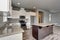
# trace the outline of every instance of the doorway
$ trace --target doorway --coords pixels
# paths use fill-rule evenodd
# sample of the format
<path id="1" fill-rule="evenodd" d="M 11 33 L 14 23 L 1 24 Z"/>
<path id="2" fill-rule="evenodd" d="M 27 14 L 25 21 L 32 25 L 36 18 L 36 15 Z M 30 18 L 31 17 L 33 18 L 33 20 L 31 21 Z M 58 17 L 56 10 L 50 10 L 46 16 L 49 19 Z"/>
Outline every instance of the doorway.
<path id="1" fill-rule="evenodd" d="M 44 12 L 40 11 L 38 13 L 38 23 L 43 23 L 43 13 Z"/>

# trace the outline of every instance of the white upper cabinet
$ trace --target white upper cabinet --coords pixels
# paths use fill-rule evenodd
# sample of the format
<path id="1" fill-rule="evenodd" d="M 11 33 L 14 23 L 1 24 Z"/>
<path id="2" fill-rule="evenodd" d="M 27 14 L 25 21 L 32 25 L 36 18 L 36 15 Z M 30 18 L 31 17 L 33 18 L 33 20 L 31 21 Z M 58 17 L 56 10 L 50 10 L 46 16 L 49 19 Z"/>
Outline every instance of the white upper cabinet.
<path id="1" fill-rule="evenodd" d="M 0 11 L 7 11 L 8 13 L 9 9 L 9 0 L 0 0 Z"/>

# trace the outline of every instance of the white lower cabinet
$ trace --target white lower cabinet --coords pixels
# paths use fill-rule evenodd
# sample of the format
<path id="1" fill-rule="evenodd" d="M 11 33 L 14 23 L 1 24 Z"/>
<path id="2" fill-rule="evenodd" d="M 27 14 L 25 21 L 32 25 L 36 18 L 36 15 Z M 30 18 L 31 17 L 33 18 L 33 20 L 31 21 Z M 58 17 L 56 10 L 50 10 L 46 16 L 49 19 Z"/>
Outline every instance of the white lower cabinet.
<path id="1" fill-rule="evenodd" d="M 16 34 L 4 37 L 1 37 L 0 40 L 23 40 L 23 39 L 22 35 L 23 37 L 22 33 L 18 33 L 20 34 Z"/>

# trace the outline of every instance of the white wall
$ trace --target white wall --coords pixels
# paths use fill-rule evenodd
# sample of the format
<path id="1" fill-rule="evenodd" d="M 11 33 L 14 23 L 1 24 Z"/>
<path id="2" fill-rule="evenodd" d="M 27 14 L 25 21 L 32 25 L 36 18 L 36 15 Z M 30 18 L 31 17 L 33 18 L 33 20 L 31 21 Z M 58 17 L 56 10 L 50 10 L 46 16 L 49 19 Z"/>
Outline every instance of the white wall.
<path id="1" fill-rule="evenodd" d="M 60 26 L 60 13 L 56 13 L 52 14 L 52 21 L 54 24 L 55 22 L 57 26 Z"/>
<path id="2" fill-rule="evenodd" d="M 44 17 L 43 21 L 44 23 L 48 23 L 49 21 L 49 12 L 44 11 L 46 12 L 44 12 Z"/>
<path id="3" fill-rule="evenodd" d="M 9 0 L 0 0 L 0 11 L 9 11 Z"/>

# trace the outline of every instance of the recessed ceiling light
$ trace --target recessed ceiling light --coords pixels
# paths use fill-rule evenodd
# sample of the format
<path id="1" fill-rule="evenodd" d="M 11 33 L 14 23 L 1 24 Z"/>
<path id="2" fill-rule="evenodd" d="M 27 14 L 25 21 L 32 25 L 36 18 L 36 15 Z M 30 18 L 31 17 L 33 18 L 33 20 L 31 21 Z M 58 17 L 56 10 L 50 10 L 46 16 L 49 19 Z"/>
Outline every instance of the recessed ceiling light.
<path id="1" fill-rule="evenodd" d="M 20 5 L 20 3 L 16 3 L 19 5 Z"/>

